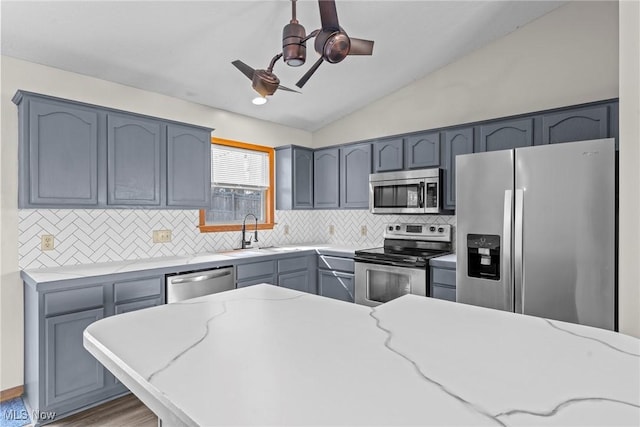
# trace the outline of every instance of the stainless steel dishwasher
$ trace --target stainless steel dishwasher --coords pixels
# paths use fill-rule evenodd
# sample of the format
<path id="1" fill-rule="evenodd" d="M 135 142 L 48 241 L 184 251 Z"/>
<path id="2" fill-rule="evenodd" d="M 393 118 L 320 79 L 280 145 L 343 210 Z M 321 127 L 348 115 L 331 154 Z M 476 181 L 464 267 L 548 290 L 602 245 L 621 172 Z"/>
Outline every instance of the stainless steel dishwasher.
<path id="1" fill-rule="evenodd" d="M 230 266 L 211 269 L 187 272 L 166 275 L 166 299 L 167 303 L 171 303 L 201 296 L 225 291 L 235 289 L 235 282 L 234 267 Z"/>

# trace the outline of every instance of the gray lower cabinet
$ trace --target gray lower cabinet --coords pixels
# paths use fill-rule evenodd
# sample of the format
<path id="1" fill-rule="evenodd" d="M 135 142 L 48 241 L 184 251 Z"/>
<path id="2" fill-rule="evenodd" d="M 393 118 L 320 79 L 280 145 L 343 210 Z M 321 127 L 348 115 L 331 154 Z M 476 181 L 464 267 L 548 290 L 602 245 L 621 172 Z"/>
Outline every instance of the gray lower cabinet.
<path id="1" fill-rule="evenodd" d="M 316 286 L 316 279 L 317 259 L 317 255 L 309 255 L 305 256 L 289 257 L 277 259 L 278 280 L 277 284 L 282 287 L 315 294 L 317 293 Z"/>
<path id="2" fill-rule="evenodd" d="M 171 207 L 190 208 L 209 208 L 211 192 L 211 140 L 210 131 L 177 124 L 167 124 L 167 151 L 166 204 Z"/>
<path id="3" fill-rule="evenodd" d="M 92 323 L 105 317 L 159 305 L 164 302 L 163 276 L 150 276 L 138 273 L 128 274 L 90 279 L 76 279 L 58 283 L 55 287 L 65 286 L 62 290 L 57 289 L 36 291 L 35 287 L 24 284 L 25 359 L 24 372 L 25 393 L 23 397 L 30 407 L 42 411 L 53 411 L 59 419 L 85 408 L 114 398 L 129 391 L 91 355 L 85 349 L 83 343 L 83 331 Z"/>
<path id="4" fill-rule="evenodd" d="M 373 172 L 377 173 L 379 172 L 396 171 L 404 169 L 404 140 L 401 136 L 397 138 L 385 139 L 373 142 Z"/>
<path id="5" fill-rule="evenodd" d="M 611 107 L 607 104 L 593 107 L 576 109 L 543 115 L 542 122 L 542 143 L 547 144 L 604 138 L 610 136 L 609 127 L 609 112 Z"/>
<path id="6" fill-rule="evenodd" d="M 534 145 L 533 134 L 533 118 L 526 118 L 528 119 L 510 120 L 482 125 L 480 127 L 480 138 L 478 148 L 474 151 L 480 152 L 519 148 Z"/>
<path id="7" fill-rule="evenodd" d="M 435 167 L 440 167 L 440 132 L 426 132 L 424 133 L 411 135 L 404 138 L 405 144 L 405 169 L 415 169 Z"/>
<path id="8" fill-rule="evenodd" d="M 445 156 L 446 160 L 445 179 L 445 186 L 444 209 L 455 209 L 456 200 L 455 191 L 456 159 L 457 155 L 474 153 L 474 127 L 468 127 L 466 128 L 455 129 L 444 132 L 445 142 Z"/>
<path id="9" fill-rule="evenodd" d="M 319 255 L 318 258 L 318 294 L 323 296 L 348 302 L 354 302 L 354 260 L 350 258 Z"/>
<path id="10" fill-rule="evenodd" d="M 313 209 L 314 183 L 314 153 L 312 149 L 294 146 L 276 148 L 276 210 L 304 209 Z"/>
<path id="11" fill-rule="evenodd" d="M 160 199 L 161 191 L 160 187 L 161 179 L 161 138 L 162 128 L 160 122 L 152 120 L 116 114 L 107 114 L 107 204 L 112 205 L 158 206 L 162 203 Z"/>
<path id="12" fill-rule="evenodd" d="M 330 148 L 328 149 L 322 149 L 314 151 L 313 156 L 314 160 L 313 175 L 314 177 L 313 182 L 314 196 L 313 205 L 315 209 L 337 209 L 340 204 L 340 197 L 339 193 L 340 183 L 340 170 L 339 166 L 340 162 L 340 152 L 338 148 Z"/>
<path id="13" fill-rule="evenodd" d="M 277 283 L 276 265 L 274 260 L 255 262 L 244 264 L 240 264 L 236 266 L 236 287 L 239 288 L 262 283 L 268 283 L 273 284 Z"/>
<path id="14" fill-rule="evenodd" d="M 434 298 L 447 300 L 455 302 L 456 300 L 456 268 L 436 267 L 431 266 L 430 270 L 431 286 L 431 296 Z"/>
<path id="15" fill-rule="evenodd" d="M 18 90 L 12 101 L 18 105 L 19 127 L 19 208 L 131 208 L 135 207 L 154 208 L 208 208 L 210 197 L 210 129 L 98 106 Z"/>
<path id="16" fill-rule="evenodd" d="M 340 207 L 350 209 L 369 208 L 369 175 L 371 171 L 371 145 L 368 143 L 363 143 L 345 146 L 340 149 Z"/>
<path id="17" fill-rule="evenodd" d="M 19 207 L 68 206 L 94 207 L 98 205 L 98 147 L 100 143 L 99 124 L 99 117 L 97 112 L 85 107 L 67 104 L 53 100 L 35 98 L 19 103 L 20 126 L 19 131 L 20 142 L 19 159 Z"/>

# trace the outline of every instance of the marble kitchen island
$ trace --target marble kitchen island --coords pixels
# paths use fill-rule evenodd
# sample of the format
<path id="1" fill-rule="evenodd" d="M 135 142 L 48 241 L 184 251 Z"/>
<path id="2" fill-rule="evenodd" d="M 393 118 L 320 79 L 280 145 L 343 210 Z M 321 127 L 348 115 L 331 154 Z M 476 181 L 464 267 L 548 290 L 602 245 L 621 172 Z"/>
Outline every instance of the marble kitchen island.
<path id="1" fill-rule="evenodd" d="M 410 295 L 373 309 L 269 285 L 258 285 L 102 319 L 90 325 L 84 332 L 84 346 L 168 425 L 608 425 L 640 425 L 640 340 L 603 330 Z"/>

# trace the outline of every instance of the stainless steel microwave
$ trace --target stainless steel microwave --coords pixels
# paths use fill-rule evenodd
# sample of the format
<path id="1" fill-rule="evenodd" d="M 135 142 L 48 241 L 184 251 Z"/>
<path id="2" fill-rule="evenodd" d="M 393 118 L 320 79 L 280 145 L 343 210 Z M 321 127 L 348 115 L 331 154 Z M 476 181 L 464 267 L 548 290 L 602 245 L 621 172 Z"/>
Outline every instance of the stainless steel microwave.
<path id="1" fill-rule="evenodd" d="M 369 205 L 371 213 L 378 214 L 437 214 L 442 213 L 442 188 L 441 181 L 442 171 L 438 168 L 371 174 L 369 174 Z"/>

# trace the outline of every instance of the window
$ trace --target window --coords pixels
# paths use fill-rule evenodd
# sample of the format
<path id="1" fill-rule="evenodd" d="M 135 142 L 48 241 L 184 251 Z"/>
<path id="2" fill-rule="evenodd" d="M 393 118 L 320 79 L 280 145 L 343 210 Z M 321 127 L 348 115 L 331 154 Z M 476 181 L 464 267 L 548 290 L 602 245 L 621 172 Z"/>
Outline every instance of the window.
<path id="1" fill-rule="evenodd" d="M 247 214 L 251 213 L 258 217 L 258 229 L 272 229 L 274 216 L 273 190 L 274 186 L 274 152 L 273 148 L 227 140 L 212 138 L 211 163 L 211 204 L 209 209 L 200 210 L 200 232 L 229 231 L 240 230 L 242 222 Z M 255 220 L 249 216 L 248 223 L 253 224 Z"/>

